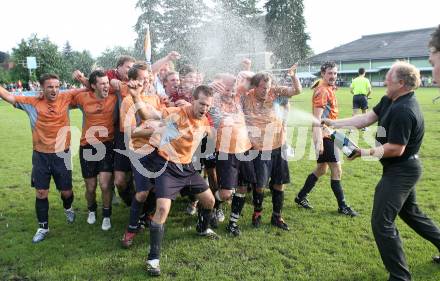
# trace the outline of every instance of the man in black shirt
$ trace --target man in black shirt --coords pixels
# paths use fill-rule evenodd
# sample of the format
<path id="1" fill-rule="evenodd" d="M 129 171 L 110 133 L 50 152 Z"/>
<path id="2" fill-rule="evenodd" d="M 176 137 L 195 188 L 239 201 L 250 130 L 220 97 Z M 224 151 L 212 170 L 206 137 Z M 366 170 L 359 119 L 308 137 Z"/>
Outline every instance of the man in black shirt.
<path id="1" fill-rule="evenodd" d="M 378 121 L 378 131 L 375 138 L 381 145 L 370 149 L 357 149 L 352 159 L 362 156 L 373 156 L 379 158 L 383 166 L 383 172 L 382 177 L 376 187 L 371 220 L 372 228 L 376 243 L 382 258 L 383 263 L 390 274 L 389 280 L 412 280 L 405 257 L 399 233 L 394 222 L 397 215 L 421 236 L 432 243 L 440 250 L 440 229 L 424 214 L 420 210 L 417 204 L 415 186 L 421 175 L 421 165 L 417 154 L 421 145 L 424 134 L 424 119 L 414 93 L 420 84 L 420 73 L 415 67 L 405 62 L 396 62 L 387 73 L 385 83 L 387 88 L 386 94 L 370 113 L 346 119 L 334 120 L 323 120 L 326 125 L 337 127 L 354 126 L 358 128 L 366 127 Z"/>

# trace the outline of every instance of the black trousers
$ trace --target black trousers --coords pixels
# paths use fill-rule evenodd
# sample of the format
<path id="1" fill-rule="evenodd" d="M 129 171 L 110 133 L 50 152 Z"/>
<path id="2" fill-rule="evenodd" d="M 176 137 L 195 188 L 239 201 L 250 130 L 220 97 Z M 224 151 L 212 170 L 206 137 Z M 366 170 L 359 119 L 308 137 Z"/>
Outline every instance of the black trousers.
<path id="1" fill-rule="evenodd" d="M 433 244 L 440 250 L 440 230 L 426 215 L 422 213 L 417 204 L 415 186 L 421 175 L 422 168 L 418 159 L 413 159 L 403 162 L 389 165 L 383 168 L 383 175 L 376 187 L 371 220 L 372 229 L 378 249 L 380 253 L 383 263 L 390 274 L 389 280 L 409 281 L 411 277 L 402 247 L 402 242 L 395 224 L 395 220 L 397 215 L 418 234 Z"/>

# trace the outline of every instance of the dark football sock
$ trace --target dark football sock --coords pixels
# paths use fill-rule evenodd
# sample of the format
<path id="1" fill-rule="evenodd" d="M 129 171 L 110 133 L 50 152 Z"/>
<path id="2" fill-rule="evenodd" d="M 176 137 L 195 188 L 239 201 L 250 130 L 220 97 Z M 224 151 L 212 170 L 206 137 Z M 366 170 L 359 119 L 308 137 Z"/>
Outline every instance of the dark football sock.
<path id="1" fill-rule="evenodd" d="M 305 182 L 303 187 L 298 194 L 297 197 L 301 199 L 306 197 L 311 191 L 315 185 L 318 179 L 312 172 L 307 178 Z"/>
<path id="2" fill-rule="evenodd" d="M 148 260 L 159 259 L 160 257 L 161 244 L 163 239 L 164 233 L 164 225 L 162 224 L 158 224 L 153 221 L 152 221 L 150 225 L 150 251 L 148 255 Z"/>
<path id="3" fill-rule="evenodd" d="M 331 187 L 334 194 L 337 200 L 338 204 L 339 208 L 346 207 L 346 204 L 344 196 L 343 189 L 341 185 L 340 180 L 331 180 Z"/>
<path id="4" fill-rule="evenodd" d="M 40 228 L 48 229 L 48 213 L 49 205 L 48 198 L 42 199 L 36 198 L 35 209 L 36 207 L 36 212 L 38 223 Z"/>

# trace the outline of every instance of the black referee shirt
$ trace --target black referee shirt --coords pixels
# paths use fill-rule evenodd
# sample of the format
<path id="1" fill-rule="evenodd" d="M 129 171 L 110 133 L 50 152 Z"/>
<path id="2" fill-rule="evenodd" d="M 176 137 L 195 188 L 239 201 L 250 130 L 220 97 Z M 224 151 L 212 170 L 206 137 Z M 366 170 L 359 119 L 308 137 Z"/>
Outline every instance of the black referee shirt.
<path id="1" fill-rule="evenodd" d="M 394 163 L 402 162 L 406 160 L 411 156 L 418 153 L 421 145 L 424 134 L 424 119 L 418 103 L 415 97 L 414 91 L 400 97 L 393 102 L 391 99 L 386 96 L 382 97 L 381 101 L 372 109 L 378 117 L 378 130 L 376 134 L 376 140 L 383 145 L 384 143 L 407 145 L 402 156 L 397 157 L 383 158 L 379 161 L 385 166 Z"/>

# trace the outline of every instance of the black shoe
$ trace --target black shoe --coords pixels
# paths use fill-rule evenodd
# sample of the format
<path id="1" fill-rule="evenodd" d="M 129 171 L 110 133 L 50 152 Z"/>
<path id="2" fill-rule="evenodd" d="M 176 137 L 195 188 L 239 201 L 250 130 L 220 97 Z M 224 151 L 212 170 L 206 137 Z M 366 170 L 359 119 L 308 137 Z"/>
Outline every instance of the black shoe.
<path id="1" fill-rule="evenodd" d="M 151 223 L 153 215 L 144 215 L 143 217 L 139 219 L 138 224 L 138 228 L 139 230 L 143 230 L 149 227 Z"/>
<path id="2" fill-rule="evenodd" d="M 254 212 L 252 216 L 252 225 L 256 228 L 260 227 L 261 223 L 261 212 Z"/>
<path id="3" fill-rule="evenodd" d="M 432 257 L 433 262 L 439 264 L 440 264 L 440 255 Z"/>
<path id="4" fill-rule="evenodd" d="M 271 222 L 272 225 L 282 229 L 288 231 L 290 230 L 288 226 L 280 216 L 276 216 L 272 215 Z"/>
<path id="5" fill-rule="evenodd" d="M 236 223 L 229 223 L 227 227 L 226 228 L 227 231 L 234 236 L 239 236 L 241 233 L 239 227 Z"/>
<path id="6" fill-rule="evenodd" d="M 358 213 L 349 206 L 344 206 L 346 207 L 342 207 L 338 208 L 338 213 L 349 216 L 353 217 L 358 216 Z"/>
<path id="7" fill-rule="evenodd" d="M 301 198 L 295 197 L 294 202 L 298 204 L 298 206 L 299 206 L 306 209 L 313 209 L 313 208 L 309 203 L 308 199 L 306 197 L 299 199 Z"/>

